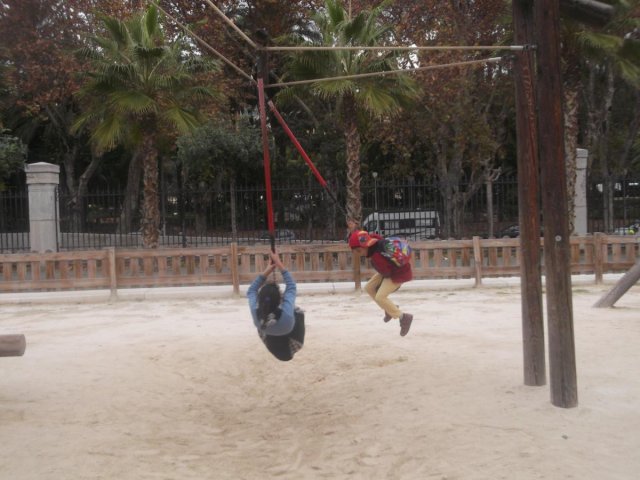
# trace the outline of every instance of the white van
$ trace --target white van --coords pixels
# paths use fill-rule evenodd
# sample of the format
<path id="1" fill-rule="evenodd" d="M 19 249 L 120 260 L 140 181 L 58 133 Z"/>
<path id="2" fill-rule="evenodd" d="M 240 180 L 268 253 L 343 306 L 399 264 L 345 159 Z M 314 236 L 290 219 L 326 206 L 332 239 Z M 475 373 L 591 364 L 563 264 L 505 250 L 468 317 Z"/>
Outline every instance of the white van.
<path id="1" fill-rule="evenodd" d="M 426 210 L 424 211 L 374 212 L 366 217 L 363 223 L 363 229 L 369 232 L 374 232 L 386 237 L 391 236 L 396 236 L 414 240 L 432 239 L 440 236 L 440 221 L 438 211 Z"/>

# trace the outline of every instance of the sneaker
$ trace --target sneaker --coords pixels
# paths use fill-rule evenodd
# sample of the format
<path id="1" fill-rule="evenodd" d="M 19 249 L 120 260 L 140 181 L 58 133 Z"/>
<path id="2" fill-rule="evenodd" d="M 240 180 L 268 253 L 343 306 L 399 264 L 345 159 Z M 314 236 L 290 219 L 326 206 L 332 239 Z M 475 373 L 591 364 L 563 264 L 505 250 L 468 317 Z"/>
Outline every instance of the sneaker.
<path id="1" fill-rule="evenodd" d="M 401 336 L 405 336 L 409 331 L 413 319 L 413 315 L 408 313 L 403 313 L 401 317 L 400 318 L 400 324 L 401 328 L 400 333 Z"/>
<path id="2" fill-rule="evenodd" d="M 385 316 L 384 316 L 383 320 L 385 323 L 389 322 L 392 318 L 389 314 L 385 312 Z"/>

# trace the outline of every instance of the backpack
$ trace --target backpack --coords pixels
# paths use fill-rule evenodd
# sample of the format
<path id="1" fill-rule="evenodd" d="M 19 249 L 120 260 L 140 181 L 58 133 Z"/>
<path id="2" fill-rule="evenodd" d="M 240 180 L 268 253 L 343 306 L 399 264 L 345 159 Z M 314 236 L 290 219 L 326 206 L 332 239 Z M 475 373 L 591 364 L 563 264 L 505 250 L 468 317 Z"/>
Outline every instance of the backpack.
<path id="1" fill-rule="evenodd" d="M 383 249 L 380 253 L 397 267 L 401 267 L 409 263 L 412 254 L 412 250 L 408 243 L 404 239 L 397 237 L 388 237 L 384 239 Z"/>

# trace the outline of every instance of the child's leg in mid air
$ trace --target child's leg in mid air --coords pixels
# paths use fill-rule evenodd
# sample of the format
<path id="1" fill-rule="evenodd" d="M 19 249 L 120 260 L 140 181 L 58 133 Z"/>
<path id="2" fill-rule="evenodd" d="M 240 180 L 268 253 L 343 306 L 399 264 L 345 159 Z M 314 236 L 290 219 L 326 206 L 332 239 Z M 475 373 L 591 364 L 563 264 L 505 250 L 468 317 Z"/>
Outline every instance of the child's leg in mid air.
<path id="1" fill-rule="evenodd" d="M 400 288 L 400 284 L 393 283 L 389 278 L 384 278 L 380 275 L 380 279 L 376 282 L 377 289 L 373 291 L 373 285 L 370 292 L 370 284 L 377 274 L 370 281 L 365 288 L 375 301 L 386 313 L 386 314 L 392 318 L 400 318 L 402 313 L 395 304 L 387 297 Z"/>
<path id="2" fill-rule="evenodd" d="M 375 301 L 376 294 L 379 287 L 383 280 L 383 276 L 376 272 L 367 283 L 364 288 L 367 294 Z"/>

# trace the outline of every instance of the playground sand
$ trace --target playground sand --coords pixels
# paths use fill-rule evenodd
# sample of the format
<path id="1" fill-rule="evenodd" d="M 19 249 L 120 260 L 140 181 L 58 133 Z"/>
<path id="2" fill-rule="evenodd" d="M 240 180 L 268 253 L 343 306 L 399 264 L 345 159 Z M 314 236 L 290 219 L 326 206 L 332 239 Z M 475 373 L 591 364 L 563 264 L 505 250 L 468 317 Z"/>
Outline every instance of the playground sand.
<path id="1" fill-rule="evenodd" d="M 409 335 L 400 338 L 398 321 L 383 324 L 382 314 L 364 293 L 301 294 L 297 302 L 307 313 L 306 347 L 290 363 L 279 363 L 265 349 L 252 326 L 245 298 L 179 298 L 91 303 L 0 304 L 0 333 L 25 333 L 28 345 L 24 357 L 0 358 L 0 480 L 161 479 L 457 479 L 556 479 L 633 480 L 640 472 L 640 286 L 635 286 L 611 310 L 591 307 L 612 285 L 574 286 L 573 298 L 579 406 L 568 409 L 552 406 L 549 385 L 533 387 L 523 385 L 520 287 L 403 289 L 392 296 L 403 309 L 416 315 Z"/>

